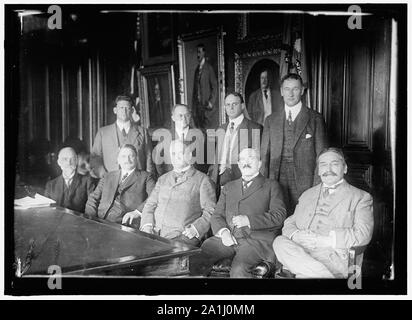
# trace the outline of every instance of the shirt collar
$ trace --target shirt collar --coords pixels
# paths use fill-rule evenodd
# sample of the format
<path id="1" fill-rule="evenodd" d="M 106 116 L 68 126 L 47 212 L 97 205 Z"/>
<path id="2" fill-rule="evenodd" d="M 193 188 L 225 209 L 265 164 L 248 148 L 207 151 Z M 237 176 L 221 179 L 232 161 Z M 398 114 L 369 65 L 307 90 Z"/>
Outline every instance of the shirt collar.
<path id="1" fill-rule="evenodd" d="M 257 172 L 257 173 L 247 180 L 248 179 L 245 179 L 242 175 L 242 180 L 249 182 L 251 181 L 259 175 L 259 172 Z"/>
<path id="2" fill-rule="evenodd" d="M 344 180 L 344 178 L 341 179 L 341 180 L 334 184 L 330 186 L 329 186 L 324 183 L 322 183 L 322 187 L 325 188 L 329 188 L 334 189 L 338 186 L 342 184 Z"/>
<path id="3" fill-rule="evenodd" d="M 244 118 L 244 114 L 242 112 L 242 114 L 237 117 L 238 118 L 233 119 L 229 119 L 229 126 L 232 121 L 234 124 L 234 129 L 235 129 L 240 125 Z"/>
<path id="4" fill-rule="evenodd" d="M 284 107 L 286 115 L 287 118 L 290 110 L 292 116 L 292 120 L 293 122 L 301 110 L 302 106 L 302 102 L 300 100 L 295 106 L 291 107 L 290 107 L 285 104 Z"/>
<path id="5" fill-rule="evenodd" d="M 134 167 L 132 170 L 127 170 L 121 169 L 121 177 L 123 177 L 127 172 L 127 176 L 130 176 L 133 172 L 135 169 Z"/>
<path id="6" fill-rule="evenodd" d="M 183 133 L 186 138 L 189 130 L 189 126 L 188 125 L 185 129 L 181 130 L 179 128 L 175 127 L 175 130 L 179 137 L 180 139 L 182 136 Z"/>
<path id="7" fill-rule="evenodd" d="M 72 180 L 76 172 L 76 170 L 68 177 L 64 176 L 63 172 L 62 174 L 63 178 L 65 181 L 69 181 Z"/>
<path id="8" fill-rule="evenodd" d="M 191 165 L 189 165 L 185 167 L 180 170 L 174 169 L 172 170 L 176 173 L 184 173 L 190 169 Z"/>
<path id="9" fill-rule="evenodd" d="M 201 63 L 200 61 L 199 67 L 202 68 L 205 62 L 205 58 L 202 58 Z"/>
<path id="10" fill-rule="evenodd" d="M 118 127 L 120 130 L 121 132 L 124 128 L 127 134 L 129 130 L 131 125 L 130 121 L 129 121 L 125 123 L 121 122 L 118 120 L 116 120 L 116 123 Z"/>

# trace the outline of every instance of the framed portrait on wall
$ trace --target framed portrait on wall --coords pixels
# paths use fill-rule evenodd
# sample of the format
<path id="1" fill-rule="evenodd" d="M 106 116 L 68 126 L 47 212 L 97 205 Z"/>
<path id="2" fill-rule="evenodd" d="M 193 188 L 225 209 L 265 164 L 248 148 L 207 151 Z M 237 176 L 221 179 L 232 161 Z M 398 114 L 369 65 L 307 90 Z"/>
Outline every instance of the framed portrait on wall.
<path id="1" fill-rule="evenodd" d="M 181 35 L 178 39 L 179 71 L 179 94 L 180 102 L 186 104 L 191 108 L 194 126 L 201 129 L 216 128 L 221 124 L 226 122 L 225 110 L 222 106 L 225 94 L 224 44 L 223 40 L 224 34 L 223 29 L 214 29 L 212 30 L 202 31 L 190 34 Z"/>
<path id="2" fill-rule="evenodd" d="M 155 129 L 163 127 L 167 127 L 170 125 L 171 109 L 175 102 L 175 95 L 174 74 L 173 65 L 168 64 L 166 65 L 147 67 L 138 70 L 141 121 L 143 126 L 149 129 L 150 132 Z"/>
<path id="3" fill-rule="evenodd" d="M 142 60 L 144 66 L 159 64 L 167 62 L 172 62 L 175 58 L 175 50 L 174 23 L 173 13 L 163 12 L 155 12 L 151 13 L 141 13 L 142 29 Z"/>

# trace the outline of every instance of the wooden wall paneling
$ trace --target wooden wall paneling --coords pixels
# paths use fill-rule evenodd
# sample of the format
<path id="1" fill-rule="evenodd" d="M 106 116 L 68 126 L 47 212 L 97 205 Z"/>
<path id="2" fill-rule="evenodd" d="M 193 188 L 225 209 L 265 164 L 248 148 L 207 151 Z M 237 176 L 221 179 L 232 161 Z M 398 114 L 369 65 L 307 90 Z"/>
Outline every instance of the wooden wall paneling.
<path id="1" fill-rule="evenodd" d="M 53 148 L 56 152 L 58 147 L 62 141 L 61 139 L 63 135 L 62 132 L 62 89 L 61 65 L 56 62 L 48 64 L 49 93 L 48 97 L 49 105 L 50 136 L 50 141 Z"/>
<path id="2" fill-rule="evenodd" d="M 345 147 L 352 147 L 366 149 L 372 152 L 372 143 L 371 138 L 373 129 L 371 116 L 372 112 L 371 102 L 372 78 L 372 72 L 373 56 L 371 50 L 371 44 L 367 36 L 352 36 L 354 42 L 351 46 L 349 53 L 348 58 L 345 86 L 347 90 L 345 93 L 344 108 L 345 118 Z"/>

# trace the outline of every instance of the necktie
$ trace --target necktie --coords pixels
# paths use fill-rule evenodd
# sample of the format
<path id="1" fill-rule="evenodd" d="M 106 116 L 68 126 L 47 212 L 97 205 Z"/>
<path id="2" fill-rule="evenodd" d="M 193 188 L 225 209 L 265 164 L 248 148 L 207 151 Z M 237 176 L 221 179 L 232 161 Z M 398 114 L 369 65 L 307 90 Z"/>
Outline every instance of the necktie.
<path id="1" fill-rule="evenodd" d="M 268 90 L 264 89 L 264 93 L 265 99 L 268 99 L 268 96 L 267 91 Z"/>
<path id="2" fill-rule="evenodd" d="M 247 181 L 242 179 L 243 189 L 244 192 L 250 185 L 252 181 Z"/>
<path id="3" fill-rule="evenodd" d="M 128 177 L 128 173 L 125 173 L 122 178 L 120 184 L 124 183 L 124 182 L 127 178 Z"/>
<path id="4" fill-rule="evenodd" d="M 123 137 L 126 137 L 127 135 L 127 134 L 124 128 L 123 127 L 122 132 Z"/>
<path id="5" fill-rule="evenodd" d="M 186 172 L 175 172 L 175 182 L 177 183 L 181 182 L 184 176 L 184 173 Z"/>
<path id="6" fill-rule="evenodd" d="M 292 114 L 290 110 L 289 109 L 288 119 L 287 120 L 289 125 L 292 125 Z"/>
<path id="7" fill-rule="evenodd" d="M 328 197 L 330 195 L 336 190 L 337 186 L 335 185 L 336 186 L 326 187 L 328 186 L 323 187 L 323 195 L 324 197 Z"/>

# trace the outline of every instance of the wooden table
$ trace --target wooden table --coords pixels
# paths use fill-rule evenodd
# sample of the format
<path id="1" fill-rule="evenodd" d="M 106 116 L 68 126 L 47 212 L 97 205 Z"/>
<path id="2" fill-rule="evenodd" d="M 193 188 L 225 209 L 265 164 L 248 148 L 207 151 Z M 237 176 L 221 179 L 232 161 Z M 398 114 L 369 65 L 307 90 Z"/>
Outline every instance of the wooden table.
<path id="1" fill-rule="evenodd" d="M 48 270 L 51 265 L 56 265 L 60 267 L 63 275 L 108 275 L 131 276 L 179 276 L 188 274 L 188 257 L 200 251 L 198 247 L 193 247 L 178 241 L 171 241 L 161 237 L 141 232 L 135 229 L 85 215 L 74 211 L 59 207 L 47 207 L 45 208 L 34 208 L 23 210 L 15 209 L 14 216 L 14 250 L 16 259 L 20 258 L 23 267 L 27 257 L 31 261 L 30 266 L 22 276 L 49 275 Z"/>

